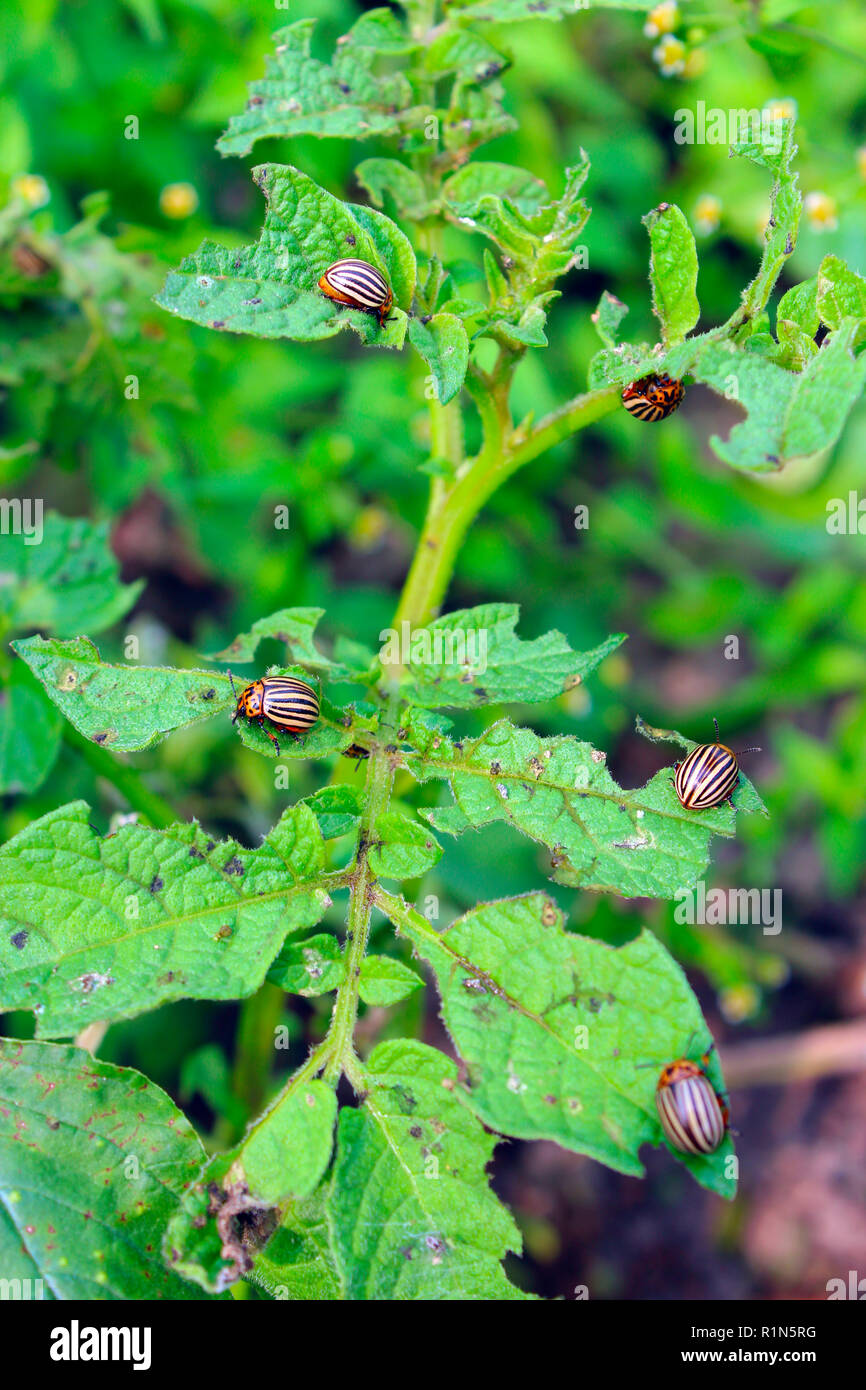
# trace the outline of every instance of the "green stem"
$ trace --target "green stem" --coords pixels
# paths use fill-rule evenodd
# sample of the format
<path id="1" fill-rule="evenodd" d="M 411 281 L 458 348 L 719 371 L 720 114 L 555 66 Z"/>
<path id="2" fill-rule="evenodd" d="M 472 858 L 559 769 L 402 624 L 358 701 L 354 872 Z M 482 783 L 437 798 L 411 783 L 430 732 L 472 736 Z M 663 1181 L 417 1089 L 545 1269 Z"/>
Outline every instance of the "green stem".
<path id="1" fill-rule="evenodd" d="M 448 461 L 456 467 L 460 464 L 464 456 L 464 441 L 463 420 L 459 400 L 455 399 L 444 405 L 435 399 L 430 399 L 431 457 Z"/>
<path id="2" fill-rule="evenodd" d="M 432 945 L 442 948 L 442 936 L 419 911 L 400 896 L 392 894 L 377 885 L 373 895 L 374 904 L 398 930 L 405 928 L 408 940 L 415 940 L 420 936 Z M 468 961 L 464 963 L 475 973 L 478 967 L 472 967 Z"/>
<path id="3" fill-rule="evenodd" d="M 434 491 L 412 565 L 392 624 L 398 633 L 404 620 L 421 627 L 437 615 L 450 581 L 457 555 L 473 520 L 493 493 L 519 468 L 578 430 L 612 412 L 620 398 L 616 387 L 581 395 L 543 419 L 531 430 L 520 427 L 505 439 L 508 381 L 498 386 L 498 401 L 479 405 L 486 425 L 484 449 L 459 470 L 453 482 Z M 476 384 L 472 393 L 480 392 Z"/>
<path id="4" fill-rule="evenodd" d="M 559 409 L 542 418 L 536 426 L 527 431 L 523 437 L 520 429 L 516 430 L 510 452 L 506 476 L 542 454 L 555 445 L 614 411 L 620 403 L 620 387 L 606 387 L 595 391 L 578 395 Z"/>
<path id="5" fill-rule="evenodd" d="M 444 457 L 456 465 L 453 480 L 435 479 L 422 535 L 391 626 L 399 631 L 403 621 L 412 627 L 424 625 L 437 611 L 446 593 L 458 551 L 472 521 L 495 490 L 516 470 L 573 433 L 615 409 L 620 395 L 614 387 L 581 395 L 532 426 L 527 422 L 513 431 L 508 400 L 516 358 L 504 351 L 490 376 L 473 369 L 466 383 L 482 418 L 484 444 L 477 457 L 461 462 L 463 430 L 459 403 L 431 410 L 431 450 L 434 457 Z M 354 1035 L 358 1010 L 360 973 L 367 948 L 373 906 L 380 905 L 397 925 L 398 914 L 413 910 L 379 888 L 369 863 L 369 849 L 375 839 L 377 819 L 389 804 L 395 771 L 395 757 L 380 745 L 369 758 L 357 854 L 348 876 L 350 892 L 344 972 L 327 1036 L 302 1069 L 291 1079 L 283 1095 L 304 1076 L 323 1069 L 324 1079 L 334 1086 L 344 1074 L 359 1093 L 364 1089 L 363 1069 L 355 1052 Z M 396 686 L 399 669 L 386 668 L 384 686 L 390 690 L 380 723 L 386 728 L 396 726 L 400 699 Z"/>
<path id="6" fill-rule="evenodd" d="M 365 802 L 359 828 L 358 850 L 351 875 L 344 974 L 338 993 L 327 1038 L 328 1056 L 323 1078 L 335 1085 L 341 1074 L 355 1075 L 354 1033 L 358 1009 L 360 973 L 369 937 L 374 877 L 369 864 L 369 848 L 375 840 L 377 818 L 388 806 L 394 773 L 391 755 L 381 746 L 370 756 L 365 793 Z M 391 696 L 383 714 L 383 724 L 395 723 L 398 703 L 397 696 Z"/>
<path id="7" fill-rule="evenodd" d="M 83 736 L 70 723 L 65 722 L 63 728 L 63 739 L 66 744 L 80 754 L 96 775 L 108 781 L 128 804 L 157 828 L 165 828 L 176 823 L 179 817 L 169 803 L 146 786 L 138 770 L 121 762 L 101 747 Z"/>
<path id="8" fill-rule="evenodd" d="M 245 1134 L 246 1143 L 252 1136 L 265 1122 L 270 1120 L 280 1107 L 290 1099 L 298 1087 L 321 1071 L 330 1054 L 330 1041 L 327 1037 L 315 1048 L 310 1053 L 307 1059 L 288 1081 L 269 1107 L 257 1117 Z"/>

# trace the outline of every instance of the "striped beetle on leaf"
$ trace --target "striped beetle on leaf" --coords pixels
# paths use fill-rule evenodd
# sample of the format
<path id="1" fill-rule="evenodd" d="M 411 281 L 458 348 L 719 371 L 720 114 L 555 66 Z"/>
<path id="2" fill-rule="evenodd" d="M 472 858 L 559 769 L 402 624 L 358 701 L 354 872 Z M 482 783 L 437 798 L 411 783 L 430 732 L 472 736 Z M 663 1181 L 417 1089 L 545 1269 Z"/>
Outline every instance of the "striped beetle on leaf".
<path id="1" fill-rule="evenodd" d="M 711 1051 L 716 1047 L 714 1042 L 698 1063 L 684 1057 L 666 1065 L 659 1076 L 655 1094 L 656 1105 L 662 1129 L 667 1140 L 679 1152 L 696 1155 L 713 1153 L 722 1144 L 729 1127 L 729 1113 L 726 1098 L 716 1093 L 705 1071 Z"/>
<path id="2" fill-rule="evenodd" d="M 375 315 L 378 319 L 380 328 L 384 328 L 393 305 L 393 294 L 390 286 L 380 271 L 366 262 L 353 258 L 338 260 L 328 267 L 318 281 L 318 287 L 324 295 L 338 303 Z"/>
<path id="3" fill-rule="evenodd" d="M 626 410 L 637 419 L 651 423 L 668 417 L 678 409 L 684 397 L 685 389 L 682 381 L 671 378 L 667 373 L 647 375 L 629 384 L 621 393 L 621 400 Z"/>
<path id="4" fill-rule="evenodd" d="M 720 742 L 718 721 L 713 718 L 717 742 L 695 747 L 683 761 L 675 765 L 675 775 L 671 780 L 679 800 L 684 808 L 690 810 L 708 809 L 729 800 L 739 780 L 739 768 L 738 757 L 730 748 Z M 745 753 L 760 752 L 761 748 L 753 747 L 741 751 Z"/>
<path id="5" fill-rule="evenodd" d="M 230 670 L 228 673 L 233 693 L 236 697 L 236 708 L 232 724 L 240 717 L 259 724 L 279 754 L 281 748 L 276 738 L 264 725 L 265 718 L 278 729 L 288 733 L 294 738 L 312 728 L 319 718 L 319 701 L 315 691 L 311 686 L 297 678 L 268 676 L 256 680 L 247 686 L 237 695 Z"/>

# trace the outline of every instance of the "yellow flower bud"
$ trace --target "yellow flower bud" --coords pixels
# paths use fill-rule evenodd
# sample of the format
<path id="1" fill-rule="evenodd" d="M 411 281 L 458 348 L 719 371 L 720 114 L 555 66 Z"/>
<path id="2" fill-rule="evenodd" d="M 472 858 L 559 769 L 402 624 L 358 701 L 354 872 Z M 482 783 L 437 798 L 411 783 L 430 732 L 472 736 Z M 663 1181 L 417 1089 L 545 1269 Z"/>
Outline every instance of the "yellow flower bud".
<path id="1" fill-rule="evenodd" d="M 32 208 L 39 208 L 47 204 L 50 199 L 50 191 L 44 178 L 40 175 L 27 173 L 19 176 L 11 181 L 10 191 L 13 197 L 19 199 Z"/>
<path id="2" fill-rule="evenodd" d="M 834 231 L 838 226 L 838 209 L 836 201 L 832 196 L 816 190 L 806 195 L 803 201 L 803 206 L 810 228 L 817 232 Z"/>
<path id="3" fill-rule="evenodd" d="M 695 228 L 699 235 L 707 236 L 715 232 L 720 224 L 722 204 L 719 198 L 710 194 L 704 194 L 697 201 L 694 214 Z"/>
<path id="4" fill-rule="evenodd" d="M 643 33 L 650 38 L 656 38 L 663 34 L 670 33 L 678 27 L 680 20 L 679 7 L 675 0 L 665 0 L 648 13 Z"/>
<path id="5" fill-rule="evenodd" d="M 679 75 L 683 72 L 685 64 L 686 49 L 682 41 L 670 35 L 666 35 L 653 51 L 653 59 L 659 67 L 663 76 Z"/>

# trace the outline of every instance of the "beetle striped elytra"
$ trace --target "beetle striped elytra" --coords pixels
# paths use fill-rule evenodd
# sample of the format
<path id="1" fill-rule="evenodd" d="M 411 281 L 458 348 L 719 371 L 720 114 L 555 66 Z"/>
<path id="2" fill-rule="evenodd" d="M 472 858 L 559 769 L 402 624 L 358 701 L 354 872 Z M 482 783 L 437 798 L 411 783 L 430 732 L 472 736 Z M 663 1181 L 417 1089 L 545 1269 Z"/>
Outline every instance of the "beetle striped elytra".
<path id="1" fill-rule="evenodd" d="M 318 288 L 329 298 L 339 303 L 377 316 L 380 328 L 384 328 L 393 304 L 393 293 L 387 281 L 380 271 L 373 266 L 359 259 L 350 258 L 337 261 L 329 266 L 318 281 Z"/>
<path id="2" fill-rule="evenodd" d="M 297 678 L 269 676 L 258 679 L 247 686 L 237 695 L 230 670 L 228 673 L 233 693 L 236 697 L 236 708 L 232 723 L 242 716 L 252 722 L 256 722 L 273 743 L 278 755 L 280 751 L 278 740 L 264 725 L 265 718 L 276 727 L 295 737 L 313 727 L 319 718 L 319 701 L 315 691 L 311 686 Z"/>
<path id="3" fill-rule="evenodd" d="M 685 389 L 682 381 L 672 378 L 666 373 L 647 375 L 629 384 L 621 393 L 621 398 L 626 410 L 636 418 L 648 422 L 655 422 L 667 417 L 678 409 L 684 397 Z"/>
<path id="4" fill-rule="evenodd" d="M 665 1065 L 659 1077 L 654 1095 L 662 1129 L 669 1143 L 680 1152 L 694 1155 L 711 1154 L 722 1144 L 729 1126 L 729 1112 L 724 1098 L 717 1095 L 704 1069 L 709 1058 L 709 1050 L 699 1063 L 683 1058 Z"/>
<path id="5" fill-rule="evenodd" d="M 714 719 L 717 742 L 711 744 L 701 745 L 693 749 L 682 762 L 675 764 L 675 776 L 671 779 L 679 801 L 685 809 L 694 810 L 708 809 L 730 800 L 739 779 L 739 768 L 738 757 L 730 748 L 718 741 L 719 737 L 718 721 Z M 741 751 L 746 752 L 761 752 L 760 748 L 753 747 Z"/>

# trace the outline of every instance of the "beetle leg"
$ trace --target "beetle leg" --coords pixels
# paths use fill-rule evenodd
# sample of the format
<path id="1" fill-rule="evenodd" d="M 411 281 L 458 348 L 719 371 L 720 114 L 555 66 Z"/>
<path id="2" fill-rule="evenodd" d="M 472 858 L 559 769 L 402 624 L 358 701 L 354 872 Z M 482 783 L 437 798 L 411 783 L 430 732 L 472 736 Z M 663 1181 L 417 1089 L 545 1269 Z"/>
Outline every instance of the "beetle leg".
<path id="1" fill-rule="evenodd" d="M 261 716 L 257 722 L 262 730 L 274 745 L 278 756 L 280 752 L 280 746 L 275 736 L 268 730 L 264 726 L 264 716 Z"/>

